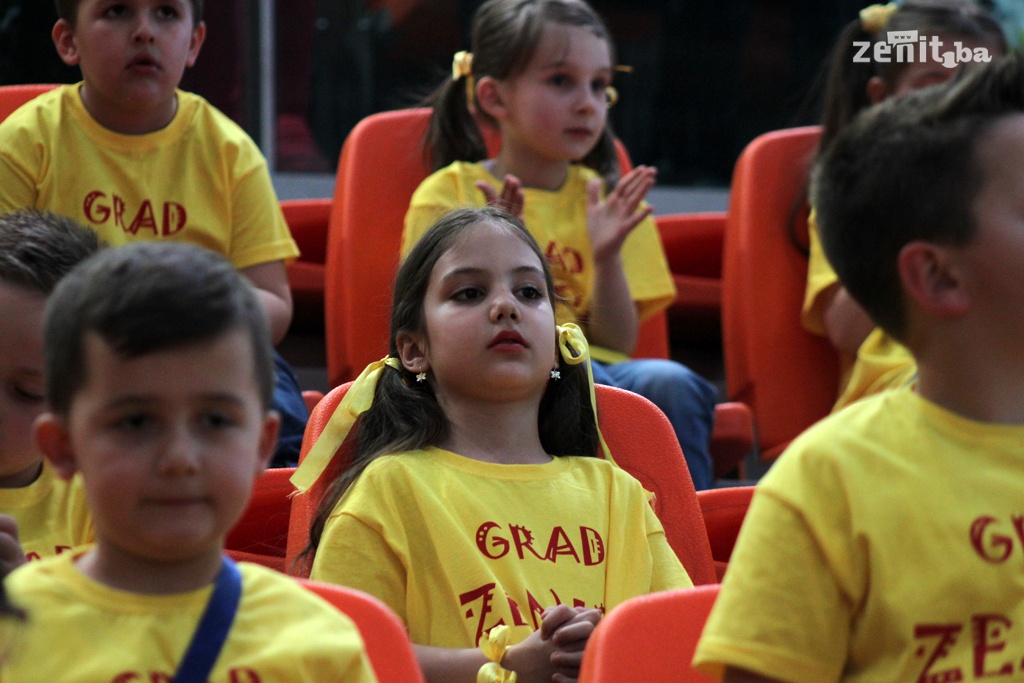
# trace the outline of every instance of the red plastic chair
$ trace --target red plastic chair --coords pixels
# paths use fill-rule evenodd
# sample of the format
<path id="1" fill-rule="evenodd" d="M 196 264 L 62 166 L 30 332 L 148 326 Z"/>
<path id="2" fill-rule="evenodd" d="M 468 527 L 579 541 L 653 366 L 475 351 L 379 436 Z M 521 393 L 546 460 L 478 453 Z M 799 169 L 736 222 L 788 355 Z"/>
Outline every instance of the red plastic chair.
<path id="1" fill-rule="evenodd" d="M 821 132 L 817 126 L 774 131 L 757 137 L 746 147 L 736 164 L 731 189 L 723 267 L 723 335 L 725 370 L 729 397 L 750 406 L 754 415 L 763 459 L 775 458 L 789 441 L 814 422 L 829 413 L 836 398 L 838 365 L 836 353 L 825 339 L 806 332 L 799 321 L 807 274 L 807 260 L 790 241 L 788 228 L 792 213 L 807 177 L 808 168 Z M 797 216 L 798 230 L 806 234 L 806 210 Z"/>
<path id="2" fill-rule="evenodd" d="M 0 86 L 0 121 L 4 120 L 17 109 L 34 98 L 59 86 L 55 84 L 18 84 Z"/>
<path id="3" fill-rule="evenodd" d="M 719 581 L 723 579 L 734 546 L 755 489 L 752 485 L 705 490 L 697 492 L 697 496 L 711 548 L 712 556 Z"/>
<path id="4" fill-rule="evenodd" d="M 313 199 L 282 200 L 280 205 L 291 233 L 301 251 L 299 259 L 287 265 L 287 274 L 293 297 L 293 311 L 292 329 L 320 332 L 324 328 L 324 291 L 327 233 L 332 202 L 329 198 Z"/>
<path id="5" fill-rule="evenodd" d="M 257 478 L 248 506 L 240 519 L 226 537 L 225 550 L 234 560 L 254 562 L 284 572 L 290 519 L 291 495 L 295 490 L 289 480 L 295 468 L 268 469 Z"/>
<path id="6" fill-rule="evenodd" d="M 713 583 L 717 578 L 700 509 L 684 459 L 671 426 L 664 414 L 645 398 L 624 390 L 597 385 L 598 413 L 602 432 L 618 464 L 641 482 L 645 488 L 655 494 L 655 510 L 665 529 L 666 537 L 695 584 Z M 287 561 L 288 572 L 298 576 L 308 576 L 312 558 L 296 561 L 308 542 L 311 525 L 318 503 L 327 487 L 347 466 L 351 458 L 351 442 L 346 441 L 321 478 L 306 493 L 293 497 L 288 538 Z M 311 414 L 301 449 L 300 460 L 305 457 L 334 412 L 348 388 L 347 384 L 330 391 Z"/>
<path id="7" fill-rule="evenodd" d="M 721 334 L 722 264 L 724 236 L 727 217 L 726 212 L 708 212 L 704 213 L 661 215 L 655 218 L 677 290 L 677 297 L 667 312 L 670 334 L 673 338 L 708 340 L 718 340 Z"/>
<path id="8" fill-rule="evenodd" d="M 579 679 L 580 683 L 620 683 L 624 681 L 643 681 L 647 683 L 709 683 L 712 679 L 693 669 L 690 664 L 708 616 L 719 591 L 717 584 L 639 596 L 627 601 L 610 611 L 602 620 L 590 638 L 585 650 Z"/>
<path id="9" fill-rule="evenodd" d="M 379 683 L 423 683 L 424 678 L 403 623 L 383 602 L 365 593 L 349 588 L 302 579 L 298 580 L 303 586 L 328 601 L 353 621 L 361 633 L 366 651 Z"/>

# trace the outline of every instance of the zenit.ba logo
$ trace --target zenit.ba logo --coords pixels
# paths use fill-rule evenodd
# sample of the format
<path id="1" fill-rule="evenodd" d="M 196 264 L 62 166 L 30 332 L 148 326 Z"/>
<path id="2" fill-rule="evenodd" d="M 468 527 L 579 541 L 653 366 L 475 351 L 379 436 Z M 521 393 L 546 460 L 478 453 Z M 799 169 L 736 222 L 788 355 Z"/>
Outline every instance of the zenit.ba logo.
<path id="1" fill-rule="evenodd" d="M 924 62 L 931 61 L 942 64 L 945 68 L 954 68 L 959 64 L 970 62 L 990 62 L 992 57 L 987 49 L 982 47 L 972 48 L 964 45 L 958 41 L 953 43 L 952 49 L 944 49 L 943 41 L 937 36 L 920 36 L 916 29 L 906 31 L 887 31 L 885 41 L 854 41 L 853 45 L 858 49 L 852 60 L 856 63 L 888 63 L 892 62 L 903 63 Z"/>

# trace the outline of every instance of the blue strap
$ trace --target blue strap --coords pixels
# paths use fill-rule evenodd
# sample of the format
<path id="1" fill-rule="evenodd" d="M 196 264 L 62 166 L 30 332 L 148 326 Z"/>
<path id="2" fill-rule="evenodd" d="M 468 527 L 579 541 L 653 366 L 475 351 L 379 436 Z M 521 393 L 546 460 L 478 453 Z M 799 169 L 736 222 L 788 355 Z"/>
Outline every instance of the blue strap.
<path id="1" fill-rule="evenodd" d="M 242 590 L 241 574 L 234 562 L 229 557 L 223 557 L 222 565 L 218 573 L 213 591 L 195 632 L 173 679 L 173 683 L 206 683 L 230 631 L 240 599 Z"/>

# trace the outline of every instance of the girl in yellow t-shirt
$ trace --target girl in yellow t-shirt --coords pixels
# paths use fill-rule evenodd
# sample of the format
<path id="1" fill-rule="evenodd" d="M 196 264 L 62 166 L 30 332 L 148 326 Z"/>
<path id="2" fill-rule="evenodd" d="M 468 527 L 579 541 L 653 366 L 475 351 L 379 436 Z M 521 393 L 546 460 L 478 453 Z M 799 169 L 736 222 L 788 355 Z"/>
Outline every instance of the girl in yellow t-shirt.
<path id="1" fill-rule="evenodd" d="M 608 459 L 594 457 L 603 446 L 596 422 L 586 340 L 576 325 L 556 326 L 554 284 L 543 252 L 521 222 L 500 208 L 456 209 L 433 226 L 408 254 L 396 276 L 388 357 L 369 366 L 356 380 L 292 480 L 302 491 L 317 481 L 354 425 L 354 459 L 321 499 L 306 554 L 315 553 L 310 578 L 351 586 L 381 598 L 404 620 L 429 681 L 504 681 L 511 670 L 523 681 L 576 679 L 585 644 L 602 613 L 632 596 L 693 585 L 671 548 L 639 482 Z"/>
<path id="2" fill-rule="evenodd" d="M 616 96 L 611 84 L 616 70 L 611 36 L 598 15 L 582 0 L 488 0 L 477 10 L 473 22 L 472 53 L 460 52 L 454 57 L 452 74 L 435 93 L 427 140 L 435 170 L 414 193 L 406 218 L 403 245 L 404 254 L 442 214 L 456 207 L 497 203 L 521 218 L 550 261 L 560 305 L 555 312 L 559 322 L 577 322 L 594 345 L 594 380 L 642 394 L 660 407 L 672 423 L 697 490 L 711 487 L 713 476 L 709 447 L 716 396 L 715 387 L 685 366 L 665 359 L 629 359 L 636 346 L 639 322 L 664 309 L 675 298 L 675 287 L 650 209 L 642 201 L 655 180 L 655 169 L 639 166 L 620 179 L 614 140 L 606 114 Z M 497 156 L 489 158 L 478 120 L 500 133 L 502 144 Z"/>
<path id="3" fill-rule="evenodd" d="M 1004 34 L 996 20 L 973 0 L 909 0 L 901 4 L 875 5 L 866 8 L 839 33 L 830 62 L 819 150 L 824 150 L 858 112 L 885 99 L 949 80 L 968 62 L 962 61 L 953 66 L 944 65 L 942 54 L 962 48 L 969 49 L 972 57 L 980 47 L 994 58 L 1007 50 Z M 893 387 L 906 386 L 916 380 L 916 364 L 907 349 L 884 333 L 846 292 L 823 252 L 813 210 L 809 222 L 809 257 L 807 285 L 801 319 L 804 328 L 814 334 L 827 337 L 840 355 L 842 374 L 835 411 L 863 397 Z M 895 33 L 916 32 L 915 52 L 896 53 Z"/>

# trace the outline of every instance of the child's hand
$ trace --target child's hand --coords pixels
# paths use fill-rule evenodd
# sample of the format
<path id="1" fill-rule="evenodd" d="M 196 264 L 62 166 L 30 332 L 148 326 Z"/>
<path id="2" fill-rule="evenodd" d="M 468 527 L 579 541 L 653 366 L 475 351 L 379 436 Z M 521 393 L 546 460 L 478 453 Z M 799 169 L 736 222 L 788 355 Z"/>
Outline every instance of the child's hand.
<path id="1" fill-rule="evenodd" d="M 8 515 L 0 514 L 0 577 L 5 576 L 12 571 L 26 562 L 24 553 L 19 541 L 17 524 L 13 518 Z"/>
<path id="2" fill-rule="evenodd" d="M 634 228 L 654 210 L 650 207 L 640 208 L 640 204 L 655 181 L 656 171 L 653 167 L 638 166 L 625 175 L 605 200 L 601 200 L 600 195 L 602 184 L 599 179 L 591 179 L 587 184 L 588 198 L 588 230 L 595 260 L 600 261 L 618 254 L 625 240 Z"/>
<path id="3" fill-rule="evenodd" d="M 584 649 L 591 635 L 603 616 L 600 610 L 583 608 L 574 608 L 575 615 L 560 625 L 549 638 L 555 645 L 555 650 L 550 660 L 557 670 L 553 678 L 553 683 L 570 683 L 578 678 L 583 656 Z M 542 632 L 547 623 L 546 619 L 542 624 Z"/>
<path id="4" fill-rule="evenodd" d="M 513 215 L 521 221 L 524 203 L 524 197 L 521 187 L 521 181 L 513 175 L 505 175 L 504 182 L 500 195 L 491 184 L 485 181 L 478 181 L 474 184 L 484 194 L 487 204 L 503 209 Z"/>
<path id="5" fill-rule="evenodd" d="M 540 628 L 519 644 L 508 649 L 502 665 L 515 672 L 520 683 L 570 683 L 578 678 L 579 669 L 585 644 L 602 615 L 597 609 L 572 608 L 566 605 L 559 605 L 544 611 Z"/>

